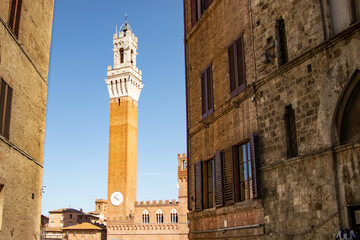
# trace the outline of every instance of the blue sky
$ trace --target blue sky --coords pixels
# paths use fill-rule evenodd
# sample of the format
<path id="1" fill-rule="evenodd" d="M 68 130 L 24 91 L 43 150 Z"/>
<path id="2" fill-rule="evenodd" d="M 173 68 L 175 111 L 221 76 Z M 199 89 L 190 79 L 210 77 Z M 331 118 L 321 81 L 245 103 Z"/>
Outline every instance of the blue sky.
<path id="1" fill-rule="evenodd" d="M 109 123 L 109 97 L 105 82 L 107 65 L 113 65 L 112 39 L 116 26 L 121 27 L 128 13 L 128 21 L 133 31 L 138 38 L 138 46 L 137 67 L 142 70 L 144 87 L 140 96 L 138 112 L 138 151 L 137 200 L 157 200 L 174 199 L 178 197 L 178 189 L 174 186 L 177 182 L 177 154 L 186 152 L 185 85 L 183 38 L 183 6 L 180 0 L 160 0 L 154 1 L 142 0 L 56 0 L 55 5 L 49 75 L 48 97 L 45 144 L 43 185 L 46 186 L 42 201 L 42 213 L 48 216 L 48 211 L 68 207 L 90 211 L 94 210 L 95 198 L 107 198 L 107 188 L 108 141 Z"/>

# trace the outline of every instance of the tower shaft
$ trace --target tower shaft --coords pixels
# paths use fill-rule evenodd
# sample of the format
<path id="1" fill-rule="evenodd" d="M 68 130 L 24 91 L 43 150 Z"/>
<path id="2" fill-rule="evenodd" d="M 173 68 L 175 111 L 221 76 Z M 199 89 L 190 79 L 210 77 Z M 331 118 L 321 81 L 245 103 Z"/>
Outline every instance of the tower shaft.
<path id="1" fill-rule="evenodd" d="M 138 110 L 137 101 L 136 101 L 129 97 L 124 97 L 120 98 L 113 98 L 110 102 L 110 121 L 109 144 L 108 177 L 108 199 L 110 199 L 112 194 L 116 191 L 122 192 L 123 197 L 123 201 L 119 206 L 115 206 L 110 202 L 107 211 L 108 220 L 115 220 L 124 219 L 131 214 L 131 210 L 136 200 L 136 189 L 137 167 L 137 120 Z"/>

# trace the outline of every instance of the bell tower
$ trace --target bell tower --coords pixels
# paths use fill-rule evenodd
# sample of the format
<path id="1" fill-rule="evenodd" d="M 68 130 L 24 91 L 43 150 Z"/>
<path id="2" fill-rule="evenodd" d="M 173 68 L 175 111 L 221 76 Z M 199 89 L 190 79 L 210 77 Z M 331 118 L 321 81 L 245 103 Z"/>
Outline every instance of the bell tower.
<path id="1" fill-rule="evenodd" d="M 142 73 L 136 66 L 137 44 L 138 39 L 132 32 L 129 24 L 126 21 L 113 36 L 113 42 L 114 62 L 113 67 L 108 65 L 106 82 L 110 98 L 110 115 L 109 138 L 108 178 L 107 210 L 108 238 L 111 233 L 110 225 L 114 225 L 120 221 L 131 218 L 132 211 L 136 200 L 137 157 L 137 131 L 138 101 L 142 87 Z"/>

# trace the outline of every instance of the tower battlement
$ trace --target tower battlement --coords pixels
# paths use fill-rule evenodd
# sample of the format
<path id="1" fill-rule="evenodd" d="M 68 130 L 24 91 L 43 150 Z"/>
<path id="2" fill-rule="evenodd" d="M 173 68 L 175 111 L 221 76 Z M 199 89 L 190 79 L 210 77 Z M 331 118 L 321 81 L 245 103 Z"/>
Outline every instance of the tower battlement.
<path id="1" fill-rule="evenodd" d="M 135 206 L 147 206 L 164 205 L 171 205 L 178 204 L 178 201 L 175 199 L 171 199 L 173 200 L 157 200 L 149 201 L 151 200 L 143 201 L 135 201 Z"/>

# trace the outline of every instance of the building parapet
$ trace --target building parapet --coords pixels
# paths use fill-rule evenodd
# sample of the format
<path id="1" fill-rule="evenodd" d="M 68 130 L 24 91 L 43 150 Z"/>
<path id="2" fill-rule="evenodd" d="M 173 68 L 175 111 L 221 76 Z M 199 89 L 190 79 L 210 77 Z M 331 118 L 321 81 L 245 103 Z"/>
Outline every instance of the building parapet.
<path id="1" fill-rule="evenodd" d="M 176 199 L 172 199 L 171 201 L 169 200 L 164 200 L 166 201 L 161 200 L 157 201 L 158 200 L 148 201 L 150 200 L 144 201 L 135 201 L 135 207 L 138 206 L 146 206 L 153 205 L 151 206 L 166 205 L 173 205 L 178 204 L 178 200 L 177 202 Z"/>
<path id="2" fill-rule="evenodd" d="M 172 224 L 174 223 L 168 224 L 154 224 L 148 223 L 144 224 L 113 224 L 107 227 L 114 231 L 116 231 L 120 233 L 123 233 L 128 231 L 133 233 L 137 231 L 141 231 L 144 235 L 145 234 L 147 233 L 143 231 L 150 231 L 154 230 L 161 231 L 167 231 L 167 232 L 172 230 L 176 231 L 179 227 L 178 224 Z"/>

